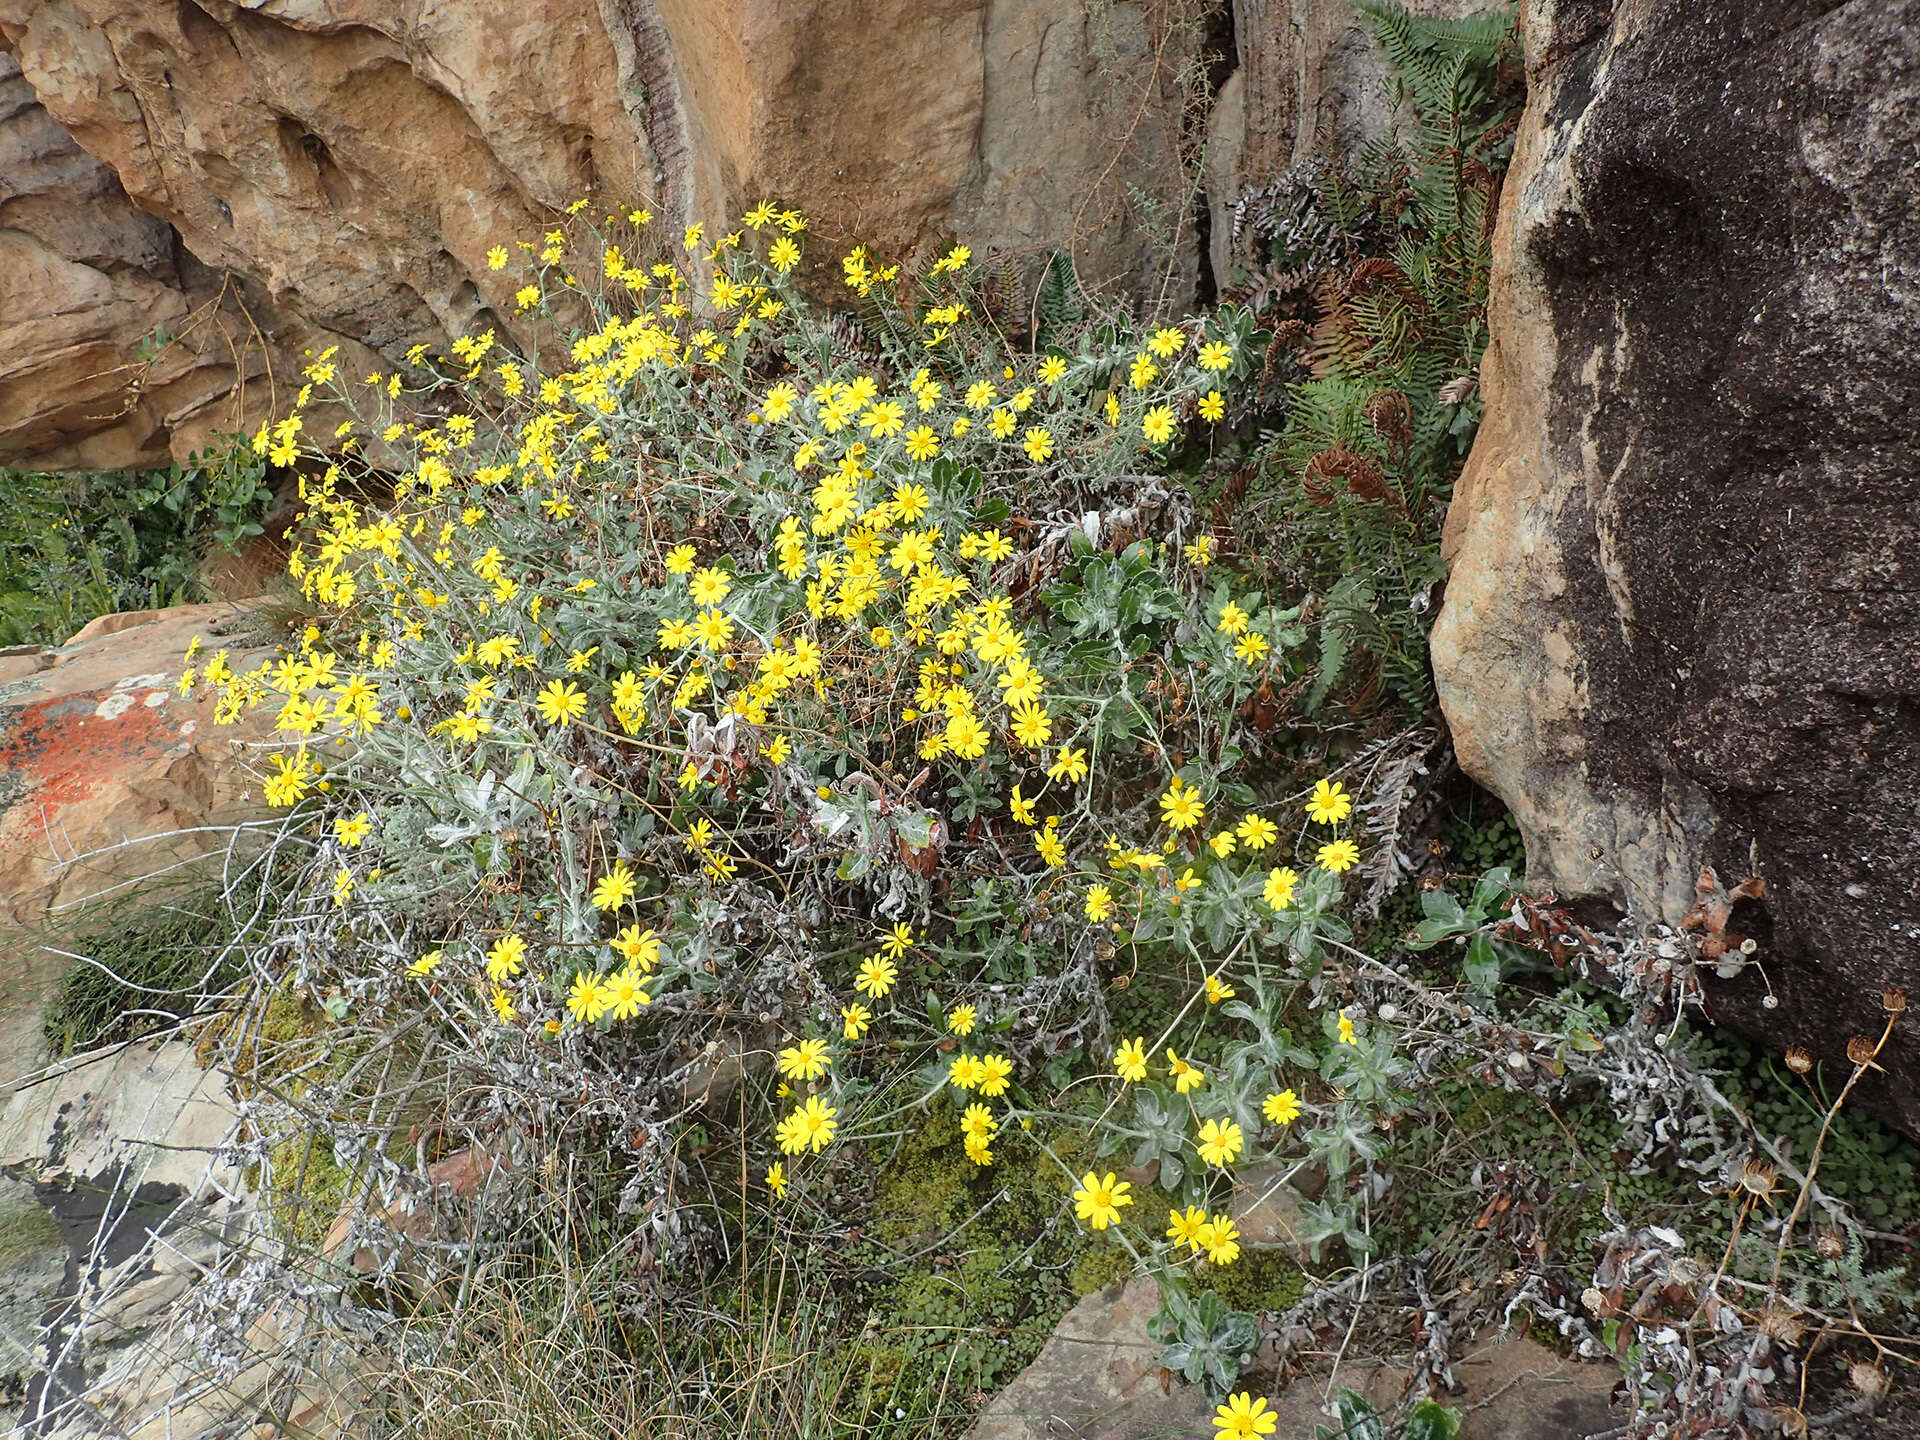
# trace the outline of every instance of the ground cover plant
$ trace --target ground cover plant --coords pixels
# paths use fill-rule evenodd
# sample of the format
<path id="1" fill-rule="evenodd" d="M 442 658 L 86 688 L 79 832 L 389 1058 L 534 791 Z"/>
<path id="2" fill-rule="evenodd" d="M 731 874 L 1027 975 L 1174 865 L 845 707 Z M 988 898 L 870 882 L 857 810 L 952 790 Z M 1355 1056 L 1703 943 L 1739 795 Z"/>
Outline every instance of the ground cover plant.
<path id="1" fill-rule="evenodd" d="M 81 907 L 44 942 L 54 953 L 75 961 L 45 1009 L 42 1026 L 51 1054 L 57 1058 L 150 1033 L 173 1030 L 196 1015 L 205 998 L 226 992 L 237 977 L 233 943 L 240 928 L 233 918 L 251 911 L 257 882 L 248 874 L 229 886 L 191 867 L 160 882 L 146 879 L 129 894 L 103 897 Z"/>

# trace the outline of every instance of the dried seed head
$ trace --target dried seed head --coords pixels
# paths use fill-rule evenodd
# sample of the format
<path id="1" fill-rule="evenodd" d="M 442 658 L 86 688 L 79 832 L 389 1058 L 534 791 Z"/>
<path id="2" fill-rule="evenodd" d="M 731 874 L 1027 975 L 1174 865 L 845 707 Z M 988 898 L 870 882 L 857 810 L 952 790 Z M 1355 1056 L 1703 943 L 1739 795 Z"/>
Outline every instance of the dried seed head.
<path id="1" fill-rule="evenodd" d="M 1750 936 L 1741 941 L 1739 948 L 1741 955 L 1751 956 L 1756 953 L 1759 948 L 1758 942 Z"/>
<path id="2" fill-rule="evenodd" d="M 1773 1412 L 1780 1423 L 1783 1433 L 1789 1436 L 1803 1436 L 1808 1434 L 1808 1422 L 1803 1412 L 1796 1407 L 1788 1405 L 1775 1406 Z"/>
<path id="3" fill-rule="evenodd" d="M 1691 1288 L 1707 1277 L 1710 1272 L 1705 1264 L 1689 1256 L 1680 1256 L 1672 1261 L 1668 1271 L 1668 1278 L 1672 1284 Z"/>
<path id="4" fill-rule="evenodd" d="M 1883 991 L 1882 999 L 1883 1009 L 1890 1014 L 1901 1014 L 1907 1009 L 1907 998 L 1903 989 L 1893 986 L 1887 986 Z"/>
<path id="5" fill-rule="evenodd" d="M 1785 1053 L 1785 1062 L 1790 1070 L 1799 1075 L 1809 1074 L 1813 1066 L 1814 1056 L 1804 1047 L 1796 1044 L 1788 1047 Z"/>
<path id="6" fill-rule="evenodd" d="M 1889 1378 L 1876 1362 L 1857 1359 L 1849 1366 L 1848 1377 L 1851 1384 L 1863 1397 L 1870 1401 L 1877 1400 L 1885 1394 L 1890 1384 Z"/>
<path id="7" fill-rule="evenodd" d="M 1806 1327 L 1792 1308 L 1780 1303 L 1768 1304 L 1761 1317 L 1761 1330 L 1787 1348 L 1796 1347 L 1806 1333 Z"/>
<path id="8" fill-rule="evenodd" d="M 1776 1170 L 1774 1166 L 1756 1156 L 1749 1156 L 1743 1163 L 1737 1187 L 1746 1193 L 1763 1199 L 1771 1196 L 1775 1186 Z"/>
<path id="9" fill-rule="evenodd" d="M 1816 1252 L 1821 1258 L 1831 1261 L 1841 1259 L 1846 1251 L 1845 1241 L 1837 1230 L 1830 1228 L 1823 1228 L 1816 1234 L 1814 1243 Z"/>
<path id="10" fill-rule="evenodd" d="M 1875 1060 L 1877 1052 L 1873 1042 L 1862 1036 L 1856 1035 L 1849 1038 L 1846 1047 L 1847 1057 L 1852 1064 L 1863 1068 L 1872 1064 Z"/>

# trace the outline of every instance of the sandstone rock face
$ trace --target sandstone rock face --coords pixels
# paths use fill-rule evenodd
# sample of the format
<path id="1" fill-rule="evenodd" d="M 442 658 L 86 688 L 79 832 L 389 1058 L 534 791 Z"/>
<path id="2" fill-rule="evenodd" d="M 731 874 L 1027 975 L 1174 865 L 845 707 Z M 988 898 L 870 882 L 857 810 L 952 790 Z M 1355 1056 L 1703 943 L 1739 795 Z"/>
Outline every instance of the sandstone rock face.
<path id="1" fill-rule="evenodd" d="M 1626 1412 L 1611 1405 L 1610 1394 L 1619 1377 L 1615 1367 L 1562 1357 L 1542 1343 L 1520 1336 L 1493 1332 L 1466 1346 L 1451 1368 L 1458 1391 L 1431 1397 L 1464 1413 L 1462 1432 L 1473 1440 L 1586 1440 L 1622 1426 Z M 1275 1400 L 1276 1438 L 1312 1436 L 1317 1428 L 1336 1429 L 1325 1410 L 1326 1379 L 1310 1371 L 1284 1388 Z M 1345 1365 L 1336 1378 L 1339 1387 L 1355 1391 L 1384 1412 L 1404 1394 L 1410 1377 L 1406 1370 L 1374 1360 Z"/>
<path id="2" fill-rule="evenodd" d="M 1205 26 L 1202 11 L 1126 0 L 920 0 L 0 0 L 0 463 L 104 468 L 176 459 L 285 405 L 306 351 L 337 344 L 350 374 L 393 367 L 409 348 L 490 326 L 515 341 L 517 269 L 491 270 L 488 249 L 540 235 L 566 203 L 586 193 L 649 203 L 665 228 L 699 220 L 715 235 L 762 197 L 805 208 L 815 243 L 802 274 L 836 291 L 838 254 L 856 239 L 899 257 L 954 240 L 1030 262 L 1049 249 L 1067 253 L 1082 281 L 1120 298 L 1184 303 L 1201 287 L 1200 217 L 1210 213 L 1220 271 L 1233 199 L 1328 136 L 1343 142 L 1384 127 L 1393 114 L 1384 70 L 1348 0 L 1234 5 L 1234 26 Z M 1188 181 L 1203 144 L 1216 153 L 1203 206 Z M 1210 121 L 1203 68 L 1230 80 Z M 1416 8 L 1443 14 L 1494 0 L 1420 0 Z"/>
<path id="3" fill-rule="evenodd" d="M 1161 1347 L 1149 1339 L 1145 1328 L 1162 1303 L 1155 1281 L 1138 1278 L 1087 1295 L 1063 1318 L 1033 1363 L 987 1403 L 966 1440 L 1042 1440 L 1070 1436 L 1080 1440 L 1125 1440 L 1128 1436 L 1204 1434 L 1212 1413 L 1203 1389 L 1176 1379 L 1163 1385 L 1159 1360 Z"/>
<path id="4" fill-rule="evenodd" d="M 135 1430 L 143 1426 L 115 1400 L 132 1399 L 125 1382 L 138 1373 L 140 1399 L 167 1375 L 143 1354 L 156 1338 L 166 1311 L 192 1285 L 195 1267 L 213 1259 L 236 1213 L 227 1195 L 240 1179 L 235 1169 L 215 1158 L 235 1119 L 219 1077 L 199 1070 L 187 1043 L 129 1047 L 96 1063 L 78 1065 L 34 1086 L 17 1090 L 0 1105 L 0 1168 L 14 1178 L 15 1231 L 35 1237 L 30 1256 L 53 1281 L 34 1286 L 38 1306 L 7 1311 L 0 1339 L 19 1372 L 24 1402 L 13 1416 L 27 1433 L 78 1435 L 86 1430 L 85 1406 L 74 1403 L 73 1390 L 108 1378 L 101 1397 Z M 157 1231 L 169 1238 L 157 1252 L 150 1242 Z"/>
<path id="5" fill-rule="evenodd" d="M 0 1417 L 45 1440 L 81 1440 L 106 1433 L 142 1440 L 220 1433 L 325 1437 L 349 1433 L 365 1394 L 345 1346 L 281 1278 L 268 1218 L 247 1192 L 244 1171 L 230 1147 L 240 1125 L 223 1073 L 200 1070 L 190 1042 L 139 1043 L 70 1062 L 0 1103 L 0 1173 L 0 1212 L 16 1245 L 0 1254 L 0 1273 L 25 1291 L 0 1304 L 0 1348 L 14 1383 L 0 1394 Z"/>
<path id="6" fill-rule="evenodd" d="M 1920 310 L 1920 178 L 1913 161 L 1920 93 L 1920 2 L 1893 0 L 1836 3 L 1533 0 L 1526 13 L 1530 97 L 1498 224 L 1484 423 L 1446 523 L 1452 577 L 1433 641 L 1437 679 L 1463 767 L 1512 806 L 1527 843 L 1530 880 L 1645 922 L 1680 922 L 1703 864 L 1729 882 L 1758 870 L 1769 892 L 1732 926 L 1761 942 L 1757 965 L 1710 989 L 1714 1014 L 1776 1041 L 1806 1043 L 1839 1078 L 1848 1034 L 1880 1035 L 1884 983 L 1920 995 L 1920 485 L 1911 432 L 1920 386 L 1912 345 Z M 1879 1098 L 1920 1134 L 1920 1026 L 1896 1031 Z"/>
<path id="7" fill-rule="evenodd" d="M 243 399 L 250 383 L 264 384 L 270 353 L 252 341 L 248 311 L 272 316 L 263 296 L 225 280 L 181 248 L 171 227 L 131 204 L 111 169 L 82 150 L 38 102 L 15 57 L 0 49 L 0 458 L 31 457 L 46 468 L 113 468 L 166 462 L 170 443 L 197 449 L 228 416 L 230 397 Z"/>
<path id="8" fill-rule="evenodd" d="M 202 1070 L 192 1040 L 137 1041 L 46 1064 L 40 1014 L 51 985 L 73 961 L 47 949 L 46 912 L 215 848 L 261 806 L 235 740 L 259 738 L 266 726 L 255 716 L 228 730 L 212 726 L 210 701 L 180 696 L 175 685 L 194 635 L 248 669 L 261 652 L 236 606 L 208 605 L 100 617 L 58 649 L 17 648 L 0 656 L 0 1424 L 52 1440 L 77 1440 L 107 1432 L 142 1440 L 233 1430 L 260 1436 L 345 1434 L 362 1398 L 355 1372 L 319 1314 L 299 1300 L 279 1266 L 268 1217 L 247 1193 L 246 1168 L 233 1149 L 240 1117 L 223 1072 Z"/>
<path id="9" fill-rule="evenodd" d="M 665 226 L 700 218 L 715 233 L 763 195 L 806 206 L 824 252 L 858 236 L 898 252 L 964 231 L 977 247 L 1070 247 L 1091 281 L 1124 275 L 1149 247 L 1137 196 L 1171 205 L 1170 244 L 1191 238 L 1179 199 L 1179 65 L 1139 4 L 1104 6 L 1097 24 L 1078 0 L 1008 7 L 977 0 L 881 7 L 768 0 L 323 0 L 0 0 L 0 144 L 5 161 L 0 232 L 11 399 L 0 409 L 0 458 L 42 465 L 151 463 L 284 404 L 303 350 L 341 343 L 351 367 L 390 365 L 409 348 L 490 326 L 512 337 L 518 273 L 488 268 L 489 248 L 540 234 L 564 204 L 588 192 L 651 202 Z M 186 338 L 149 365 L 136 351 L 157 332 Z"/>
<path id="10" fill-rule="evenodd" d="M 104 399 L 18 419 L 0 434 L 0 454 L 43 464 L 143 462 L 193 448 L 219 423 L 232 430 L 287 401 L 302 350 L 340 342 L 355 369 L 490 323 L 508 280 L 483 261 L 490 245 L 539 231 L 552 209 L 590 188 L 635 195 L 653 175 L 651 154 L 627 109 L 634 85 L 590 0 L 453 4 L 145 4 L 138 0 L 3 0 L 0 34 L 40 114 L 9 121 L 54 213 L 78 190 L 92 199 L 101 224 L 79 215 L 54 234 L 40 211 L 16 220 L 9 200 L 0 239 L 34 258 L 3 313 L 20 319 L 21 408 L 53 409 L 52 381 L 79 377 Z M 108 450 L 84 430 L 84 417 L 142 397 L 179 367 L 205 371 L 188 404 L 149 397 L 147 422 Z M 161 353 L 160 376 L 142 374 L 134 343 L 159 328 L 186 341 Z M 125 266 L 151 283 L 121 283 Z"/>

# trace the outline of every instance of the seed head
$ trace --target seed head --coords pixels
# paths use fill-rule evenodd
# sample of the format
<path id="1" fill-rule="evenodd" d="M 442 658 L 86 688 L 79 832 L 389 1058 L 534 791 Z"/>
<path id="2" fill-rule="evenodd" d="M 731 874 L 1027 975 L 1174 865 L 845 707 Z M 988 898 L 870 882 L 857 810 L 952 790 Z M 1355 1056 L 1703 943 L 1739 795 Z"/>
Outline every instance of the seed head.
<path id="1" fill-rule="evenodd" d="M 1799 1318 L 1797 1312 L 1783 1304 L 1775 1303 L 1767 1306 L 1761 1317 L 1761 1330 L 1785 1347 L 1791 1348 L 1798 1345 L 1805 1334 L 1806 1328 Z"/>
<path id="2" fill-rule="evenodd" d="M 1846 1047 L 1847 1058 L 1857 1067 L 1866 1068 L 1874 1063 L 1877 1051 L 1872 1041 L 1863 1036 L 1855 1035 L 1848 1039 Z"/>
<path id="3" fill-rule="evenodd" d="M 1706 1278 L 1709 1273 L 1708 1267 L 1700 1261 L 1688 1256 L 1679 1256 L 1672 1261 L 1668 1271 L 1669 1280 L 1677 1286 L 1692 1287 Z"/>
<path id="4" fill-rule="evenodd" d="M 1903 989 L 1895 986 L 1888 986 L 1883 989 L 1882 1000 L 1883 1008 L 1888 1014 L 1901 1014 L 1907 1009 L 1907 997 Z"/>
<path id="5" fill-rule="evenodd" d="M 1812 1054 L 1804 1047 L 1796 1044 L 1788 1047 L 1785 1053 L 1785 1062 L 1790 1070 L 1799 1075 L 1806 1075 L 1811 1071 L 1814 1061 Z"/>
<path id="6" fill-rule="evenodd" d="M 1743 1163 L 1738 1185 L 1738 1189 L 1758 1198 L 1765 1199 L 1771 1196 L 1775 1188 L 1776 1170 L 1774 1166 L 1756 1156 L 1749 1156 Z"/>
<path id="7" fill-rule="evenodd" d="M 1849 1366 L 1848 1377 L 1851 1384 L 1867 1401 L 1875 1401 L 1885 1394 L 1890 1384 L 1889 1377 L 1875 1362 L 1864 1360 L 1856 1360 Z"/>
<path id="8" fill-rule="evenodd" d="M 1816 1253 L 1825 1260 L 1834 1261 L 1843 1257 L 1846 1250 L 1845 1241 L 1838 1231 L 1832 1228 L 1824 1228 L 1816 1234 L 1814 1242 Z"/>

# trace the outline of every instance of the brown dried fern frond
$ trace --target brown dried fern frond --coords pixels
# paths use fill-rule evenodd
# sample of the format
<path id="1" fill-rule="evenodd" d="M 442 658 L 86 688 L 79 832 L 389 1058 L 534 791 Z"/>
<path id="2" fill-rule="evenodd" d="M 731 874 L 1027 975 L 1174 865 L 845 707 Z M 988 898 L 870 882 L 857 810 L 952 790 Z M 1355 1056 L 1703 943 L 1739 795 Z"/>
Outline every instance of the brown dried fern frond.
<path id="1" fill-rule="evenodd" d="M 1396 451 L 1403 451 L 1411 440 L 1412 418 L 1411 401 L 1403 392 L 1389 389 L 1377 392 L 1369 397 L 1364 408 L 1368 424 Z"/>
<path id="2" fill-rule="evenodd" d="M 1309 265 L 1288 268 L 1271 268 L 1240 285 L 1232 287 L 1221 294 L 1221 302 L 1243 306 L 1257 316 L 1266 312 L 1279 299 L 1306 291 L 1314 277 L 1314 271 Z"/>
<path id="3" fill-rule="evenodd" d="M 1310 486 L 1325 490 L 1325 480 L 1336 477 L 1344 479 L 1354 494 L 1367 501 L 1388 506 L 1403 515 L 1407 512 L 1404 500 L 1388 482 L 1380 468 L 1371 461 L 1337 444 L 1312 456 L 1303 471 L 1302 488 L 1315 503 L 1329 503 L 1319 499 L 1309 490 Z"/>

